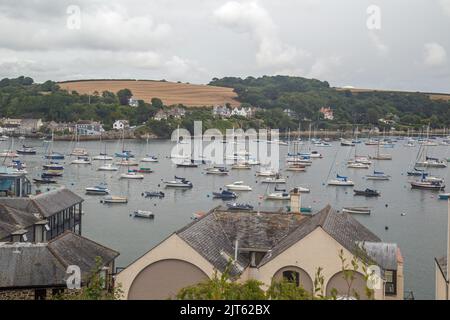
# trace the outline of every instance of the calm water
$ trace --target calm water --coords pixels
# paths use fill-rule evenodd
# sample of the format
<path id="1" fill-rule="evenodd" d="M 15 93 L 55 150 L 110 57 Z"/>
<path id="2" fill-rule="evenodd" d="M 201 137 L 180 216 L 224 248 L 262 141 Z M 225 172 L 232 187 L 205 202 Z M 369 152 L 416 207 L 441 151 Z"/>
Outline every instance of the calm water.
<path id="1" fill-rule="evenodd" d="M 154 173 L 145 175 L 145 180 L 120 180 L 119 175 L 125 168 L 118 172 L 98 173 L 97 169 L 104 161 L 94 161 L 92 165 L 70 165 L 71 159 L 66 158 L 64 175 L 60 182 L 84 197 L 83 235 L 120 251 L 116 266 L 125 267 L 178 229 L 189 223 L 194 212 L 207 211 L 223 202 L 211 199 L 210 194 L 229 183 L 240 180 L 253 187 L 253 192 L 240 193 L 238 202 L 247 202 L 261 208 L 282 207 L 283 203 L 260 200 L 267 190 L 267 185 L 258 183 L 255 176 L 256 166 L 251 170 L 231 170 L 230 176 L 204 175 L 204 167 L 186 169 L 176 168 L 167 157 L 174 144 L 169 141 L 150 141 L 148 147 L 145 142 L 127 141 L 125 149 L 132 150 L 138 159 L 148 153 L 159 157 L 160 162 L 144 164 L 153 169 Z M 419 147 L 406 148 L 400 140 L 393 149 L 382 149 L 383 153 L 393 154 L 393 161 L 377 161 L 370 170 L 346 169 L 346 160 L 354 154 L 354 148 L 339 146 L 336 141 L 330 148 L 314 148 L 324 155 L 324 159 L 315 159 L 305 173 L 285 173 L 289 178 L 286 187 L 307 186 L 312 192 L 302 197 L 303 206 L 312 206 L 315 212 L 328 204 L 340 209 L 345 206 L 368 206 L 372 208 L 371 216 L 356 216 L 356 218 L 386 242 L 395 242 L 399 244 L 405 261 L 405 290 L 413 292 L 418 299 L 434 299 L 434 258 L 445 255 L 447 215 L 446 201 L 436 200 L 437 193 L 431 191 L 411 190 L 406 172 L 413 164 Z M 336 173 L 349 176 L 356 183 L 355 189 L 374 188 L 382 192 L 382 196 L 376 199 L 353 196 L 352 188 L 327 187 L 326 183 L 329 173 L 332 178 Z M 172 179 L 174 174 L 185 177 L 194 183 L 194 188 L 190 190 L 163 190 L 167 196 L 163 199 L 146 199 L 141 196 L 142 191 L 154 191 L 163 189 L 161 179 Z M 105 205 L 100 203 L 101 197 L 84 195 L 85 187 L 95 185 L 105 180 L 113 195 L 127 195 L 130 203 L 122 205 Z M 26 163 L 30 178 L 39 177 L 46 147 L 41 140 L 26 140 L 24 144 L 37 147 L 38 155 L 21 157 Z M 391 181 L 367 181 L 362 178 L 374 168 L 393 176 Z M 153 211 L 156 216 L 153 221 L 133 218 L 129 214 L 138 209 Z M 79 146 L 86 148 L 92 156 L 104 150 L 104 144 L 97 142 L 82 142 Z M 450 146 L 429 147 L 429 155 L 448 158 L 450 154 Z M 72 147 L 69 142 L 54 142 L 54 151 L 68 153 Z M 376 146 L 362 145 L 357 146 L 359 155 L 375 154 Z M 108 155 L 121 150 L 120 142 L 106 142 Z M 430 172 L 449 180 L 449 169 L 435 169 Z M 280 158 L 284 158 L 288 150 L 286 146 L 280 146 Z M 0 148 L 6 149 L 6 141 Z"/>

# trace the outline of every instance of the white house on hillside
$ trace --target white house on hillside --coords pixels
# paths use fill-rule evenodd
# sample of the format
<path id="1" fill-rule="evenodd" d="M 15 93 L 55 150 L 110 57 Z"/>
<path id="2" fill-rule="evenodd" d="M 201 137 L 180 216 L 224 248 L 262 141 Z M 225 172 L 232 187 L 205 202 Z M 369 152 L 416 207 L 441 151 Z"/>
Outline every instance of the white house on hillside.
<path id="1" fill-rule="evenodd" d="M 118 130 L 122 130 L 128 128 L 129 128 L 129 122 L 126 120 L 118 120 L 113 123 L 113 129 Z"/>

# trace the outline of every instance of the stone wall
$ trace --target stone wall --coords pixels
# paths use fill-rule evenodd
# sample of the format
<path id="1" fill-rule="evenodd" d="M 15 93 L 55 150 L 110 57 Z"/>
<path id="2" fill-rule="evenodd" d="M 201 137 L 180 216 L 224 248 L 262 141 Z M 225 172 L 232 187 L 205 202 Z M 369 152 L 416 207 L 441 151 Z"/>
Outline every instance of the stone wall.
<path id="1" fill-rule="evenodd" d="M 0 293 L 0 300 L 34 300 L 35 298 L 35 289 L 18 289 L 16 290 L 1 290 Z M 46 291 L 46 299 L 52 299 L 53 295 L 53 289 L 55 288 L 47 288 Z M 75 295 L 77 292 L 77 290 L 70 290 L 66 289 L 63 291 L 67 294 L 71 295 Z M 39 290 L 41 289 L 36 289 Z"/>

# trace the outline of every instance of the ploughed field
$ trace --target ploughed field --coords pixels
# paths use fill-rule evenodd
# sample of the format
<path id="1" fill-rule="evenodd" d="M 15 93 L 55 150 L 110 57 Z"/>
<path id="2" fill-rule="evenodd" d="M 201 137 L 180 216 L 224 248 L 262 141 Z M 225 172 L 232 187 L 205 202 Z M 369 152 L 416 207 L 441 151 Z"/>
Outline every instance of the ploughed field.
<path id="1" fill-rule="evenodd" d="M 80 81 L 71 81 L 58 83 L 62 89 L 70 91 L 76 91 L 81 94 L 92 94 L 96 91 L 100 94 L 104 91 L 110 91 L 116 93 L 120 90 L 126 88 L 132 91 L 134 99 L 141 99 L 149 103 L 152 98 L 159 98 L 167 105 L 181 104 L 192 107 L 222 105 L 229 103 L 233 106 L 237 106 L 241 104 L 235 100 L 237 96 L 231 88 L 192 84 L 147 80 L 84 80 Z"/>

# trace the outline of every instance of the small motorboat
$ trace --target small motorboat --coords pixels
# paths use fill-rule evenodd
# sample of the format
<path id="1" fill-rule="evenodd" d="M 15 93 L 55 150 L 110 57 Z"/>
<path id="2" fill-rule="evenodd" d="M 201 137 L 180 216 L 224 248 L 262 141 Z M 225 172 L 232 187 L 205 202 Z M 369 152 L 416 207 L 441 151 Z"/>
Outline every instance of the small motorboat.
<path id="1" fill-rule="evenodd" d="M 109 194 L 109 191 L 105 185 L 101 184 L 101 185 L 90 187 L 85 188 L 86 194 L 89 195 L 105 195 Z"/>
<path id="2" fill-rule="evenodd" d="M 410 183 L 412 188 L 414 189 L 418 189 L 437 190 L 443 190 L 445 189 L 445 185 L 441 182 L 435 181 L 426 181 L 422 180 L 420 181 L 411 181 Z"/>
<path id="3" fill-rule="evenodd" d="M 24 145 L 23 144 L 22 149 L 17 150 L 18 155 L 19 154 L 26 155 L 35 155 L 36 153 L 36 149 L 32 147 L 28 147 Z"/>
<path id="4" fill-rule="evenodd" d="M 78 164 L 85 165 L 89 165 L 91 164 L 91 160 L 88 158 L 83 156 L 79 156 L 79 157 L 71 162 L 71 164 Z"/>
<path id="5" fill-rule="evenodd" d="M 131 151 L 124 150 L 124 151 L 116 153 L 115 154 L 116 157 L 120 158 L 124 158 L 126 159 L 130 158 L 134 158 L 134 156 L 131 152 Z"/>
<path id="6" fill-rule="evenodd" d="M 450 193 L 442 193 L 438 195 L 439 199 L 442 200 L 449 200 L 450 198 Z"/>
<path id="7" fill-rule="evenodd" d="M 44 170 L 64 170 L 64 169 L 63 165 L 62 165 L 58 163 L 51 162 L 50 164 L 44 164 L 43 167 Z"/>
<path id="8" fill-rule="evenodd" d="M 88 151 L 87 153 L 86 149 L 82 148 L 74 148 L 70 154 L 71 156 L 84 157 L 88 156 Z"/>
<path id="9" fill-rule="evenodd" d="M 19 160 L 12 159 L 11 163 L 7 166 L 10 167 L 11 167 L 15 169 L 22 169 L 27 167 L 27 165 Z"/>
<path id="10" fill-rule="evenodd" d="M 305 187 L 302 187 L 298 186 L 291 190 L 291 192 L 294 192 L 295 190 L 300 193 L 310 193 L 310 189 Z"/>
<path id="11" fill-rule="evenodd" d="M 152 173 L 154 172 L 151 168 L 143 167 L 138 168 L 140 169 L 134 170 L 134 172 L 143 173 Z"/>
<path id="12" fill-rule="evenodd" d="M 5 150 L 5 151 L 0 153 L 0 157 L 7 157 L 11 158 L 18 157 L 18 154 L 16 152 L 9 150 Z"/>
<path id="13" fill-rule="evenodd" d="M 216 199 L 228 200 L 232 199 L 236 199 L 237 197 L 236 193 L 226 190 L 222 190 L 222 192 L 213 192 L 213 198 Z"/>
<path id="14" fill-rule="evenodd" d="M 192 161 L 184 161 L 180 163 L 178 163 L 175 165 L 179 168 L 197 168 L 198 166 L 198 164 L 194 163 L 194 161 L 190 160 Z"/>
<path id="15" fill-rule="evenodd" d="M 355 143 L 351 141 L 343 139 L 341 139 L 341 143 L 340 141 L 341 146 L 345 146 L 349 147 L 348 146 L 352 147 L 355 146 Z"/>
<path id="16" fill-rule="evenodd" d="M 96 170 L 100 171 L 118 171 L 119 169 L 119 168 L 110 163 L 106 163 L 108 164 L 105 164 L 101 166 Z"/>
<path id="17" fill-rule="evenodd" d="M 391 176 L 389 175 L 384 174 L 384 172 L 374 171 L 373 174 L 369 175 L 366 175 L 366 179 L 369 180 L 390 180 Z"/>
<path id="18" fill-rule="evenodd" d="M 342 210 L 342 212 L 352 214 L 370 214 L 371 212 L 370 208 L 366 207 L 344 207 Z"/>
<path id="19" fill-rule="evenodd" d="M 228 190 L 241 191 L 252 191 L 252 189 L 250 186 L 246 185 L 245 185 L 243 181 L 237 181 L 230 184 L 229 184 L 225 186 Z"/>
<path id="20" fill-rule="evenodd" d="M 117 165 L 122 166 L 137 166 L 140 164 L 137 161 L 126 158 L 124 159 L 122 159 L 116 163 Z"/>
<path id="21" fill-rule="evenodd" d="M 300 172 L 305 172 L 306 170 L 306 166 L 303 164 L 299 163 L 295 163 L 293 164 L 289 164 L 285 170 L 287 171 Z"/>
<path id="22" fill-rule="evenodd" d="M 47 159 L 56 160 L 61 160 L 65 159 L 65 156 L 64 155 L 60 153 L 55 152 L 48 155 L 45 155 L 46 160 Z"/>
<path id="23" fill-rule="evenodd" d="M 277 191 L 266 195 L 266 200 L 282 200 L 282 201 L 286 200 L 290 200 L 291 196 L 290 193 L 286 192 L 286 190 L 281 190 L 283 191 Z"/>
<path id="24" fill-rule="evenodd" d="M 251 158 L 249 159 L 245 162 L 248 162 L 246 163 L 252 166 L 256 165 L 260 165 L 260 161 L 256 160 L 258 159 Z"/>
<path id="25" fill-rule="evenodd" d="M 192 188 L 193 186 L 192 182 L 189 181 L 182 177 L 179 177 L 175 176 L 175 180 L 169 181 L 164 181 L 165 186 L 168 188 Z"/>
<path id="26" fill-rule="evenodd" d="M 229 170 L 227 168 L 223 167 L 214 167 L 210 168 L 207 168 L 205 171 L 206 174 L 221 175 L 227 175 L 229 174 Z"/>
<path id="27" fill-rule="evenodd" d="M 165 196 L 165 194 L 163 192 L 159 191 L 152 192 L 146 191 L 145 192 L 141 194 L 146 198 L 164 198 Z"/>
<path id="28" fill-rule="evenodd" d="M 312 151 L 309 155 L 310 158 L 313 159 L 319 159 L 323 158 L 323 155 L 317 151 Z"/>
<path id="29" fill-rule="evenodd" d="M 47 170 L 41 174 L 41 178 L 46 178 L 57 177 L 61 177 L 63 176 L 63 172 L 59 170 Z"/>
<path id="30" fill-rule="evenodd" d="M 269 177 L 277 176 L 279 174 L 276 170 L 272 169 L 262 169 L 256 172 L 257 177 L 258 176 Z"/>
<path id="31" fill-rule="evenodd" d="M 56 184 L 57 182 L 56 180 L 48 179 L 49 178 L 44 178 L 40 179 L 34 178 L 33 181 L 37 184 Z"/>
<path id="32" fill-rule="evenodd" d="M 154 219 L 154 215 L 151 211 L 137 210 L 133 212 L 133 217 L 145 218 L 150 219 Z"/>
<path id="33" fill-rule="evenodd" d="M 379 192 L 376 190 L 368 189 L 368 188 L 364 190 L 354 190 L 354 195 L 357 196 L 373 197 L 377 197 L 381 195 L 380 192 Z"/>
<path id="34" fill-rule="evenodd" d="M 422 176 L 424 174 L 429 174 L 427 173 L 423 170 L 415 168 L 414 169 L 413 171 L 408 171 L 407 174 L 409 176 Z"/>
<path id="35" fill-rule="evenodd" d="M 369 169 L 370 167 L 370 165 L 368 164 L 366 164 L 354 161 L 355 162 L 351 162 L 347 164 L 347 168 L 358 169 Z"/>
<path id="36" fill-rule="evenodd" d="M 348 177 L 338 175 L 337 174 L 336 179 L 333 179 L 328 182 L 328 185 L 333 186 L 343 186 L 345 187 L 350 186 L 354 186 L 354 182 L 352 180 L 348 179 Z"/>
<path id="37" fill-rule="evenodd" d="M 147 155 L 147 156 L 141 159 L 140 161 L 143 162 L 158 162 L 158 158 L 154 156 Z"/>
<path id="38" fill-rule="evenodd" d="M 251 165 L 246 162 L 239 162 L 241 163 L 236 163 L 231 166 L 231 169 L 236 170 L 246 170 L 251 169 Z"/>
<path id="39" fill-rule="evenodd" d="M 436 158 L 426 157 L 426 161 L 416 162 L 415 166 L 419 167 L 438 168 L 446 168 L 447 166 L 446 162 L 442 160 L 440 160 Z"/>
<path id="40" fill-rule="evenodd" d="M 262 180 L 261 183 L 266 184 L 284 184 L 286 183 L 286 179 L 279 176 L 275 177 L 268 177 Z"/>
<path id="41" fill-rule="evenodd" d="M 246 211 L 251 211 L 255 208 L 249 204 L 244 204 L 232 203 L 228 203 L 227 206 L 229 210 Z"/>
<path id="42" fill-rule="evenodd" d="M 104 161 L 108 161 L 113 160 L 113 157 L 109 156 L 105 154 L 102 154 L 92 157 L 92 160 L 98 161 L 102 160 Z"/>
<path id="43" fill-rule="evenodd" d="M 132 170 L 130 170 L 126 173 L 122 173 L 120 176 L 120 179 L 144 179 L 144 175 L 142 174 L 140 174 Z"/>
<path id="44" fill-rule="evenodd" d="M 107 196 L 100 200 L 101 203 L 116 204 L 120 204 L 129 202 L 127 197 L 115 196 Z"/>

